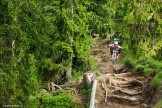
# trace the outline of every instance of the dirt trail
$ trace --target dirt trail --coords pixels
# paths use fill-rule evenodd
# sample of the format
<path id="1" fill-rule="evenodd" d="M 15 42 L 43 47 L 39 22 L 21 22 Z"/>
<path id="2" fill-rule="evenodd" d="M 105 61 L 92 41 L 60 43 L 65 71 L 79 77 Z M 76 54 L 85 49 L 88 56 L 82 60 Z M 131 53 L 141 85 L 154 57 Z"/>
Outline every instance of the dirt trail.
<path id="1" fill-rule="evenodd" d="M 95 39 L 94 40 L 93 48 L 92 53 L 91 51 L 93 57 L 97 60 L 97 64 L 102 74 L 96 78 L 98 81 L 97 89 L 96 94 L 95 108 L 148 108 L 148 105 L 144 104 L 143 105 L 144 100 L 143 96 L 144 92 L 144 88 L 146 83 L 148 82 L 149 78 L 144 76 L 142 73 L 138 73 L 132 72 L 122 64 L 120 63 L 115 64 L 115 66 L 113 66 L 111 61 L 110 58 L 110 53 L 105 43 L 105 45 L 98 42 L 98 38 L 97 38 Z"/>

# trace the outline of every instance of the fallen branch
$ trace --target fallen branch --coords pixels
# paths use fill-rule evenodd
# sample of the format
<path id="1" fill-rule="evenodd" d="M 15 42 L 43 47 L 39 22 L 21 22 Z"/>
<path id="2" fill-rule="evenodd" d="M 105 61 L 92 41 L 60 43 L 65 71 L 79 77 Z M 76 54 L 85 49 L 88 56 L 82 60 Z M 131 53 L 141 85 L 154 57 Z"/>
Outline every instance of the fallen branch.
<path id="1" fill-rule="evenodd" d="M 56 89 L 55 87 L 60 88 L 58 89 L 63 89 L 61 87 L 57 85 L 52 82 L 49 82 L 48 85 L 48 91 L 52 91 Z"/>
<path id="2" fill-rule="evenodd" d="M 55 86 L 59 88 L 60 89 L 64 89 L 59 86 L 55 84 L 52 85 Z"/>
<path id="3" fill-rule="evenodd" d="M 71 89 L 71 87 L 80 86 L 84 83 L 80 82 L 78 83 L 76 83 L 64 85 L 58 85 L 62 88 L 70 87 Z"/>

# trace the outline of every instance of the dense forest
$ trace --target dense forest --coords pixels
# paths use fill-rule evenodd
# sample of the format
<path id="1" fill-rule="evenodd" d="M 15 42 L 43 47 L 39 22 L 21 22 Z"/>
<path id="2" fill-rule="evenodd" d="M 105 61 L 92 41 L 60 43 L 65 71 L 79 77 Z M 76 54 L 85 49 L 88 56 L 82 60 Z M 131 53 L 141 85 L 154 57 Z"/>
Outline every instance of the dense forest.
<path id="1" fill-rule="evenodd" d="M 99 34 L 100 38 L 104 38 L 109 34 L 113 34 L 112 37 L 120 38 L 125 57 L 123 61 L 135 69 L 144 71 L 147 74 L 154 74 L 155 76 L 152 82 L 153 85 L 161 84 L 162 72 L 162 43 L 162 1 L 158 0 L 83 0 L 10 0 L 1 0 L 0 3 L 0 105 L 13 104 L 23 104 L 30 108 L 39 106 L 40 102 L 38 98 L 38 94 L 45 82 L 53 81 L 57 84 L 63 84 L 75 78 L 74 75 L 81 75 L 85 72 L 94 69 L 93 65 L 94 61 L 90 56 L 90 52 L 92 39 L 95 34 Z M 50 103 L 48 99 L 43 96 L 43 103 Z M 69 103 L 73 104 L 70 97 L 67 96 Z M 69 105 L 65 108 L 71 108 Z M 56 100 L 60 98 L 59 96 Z"/>

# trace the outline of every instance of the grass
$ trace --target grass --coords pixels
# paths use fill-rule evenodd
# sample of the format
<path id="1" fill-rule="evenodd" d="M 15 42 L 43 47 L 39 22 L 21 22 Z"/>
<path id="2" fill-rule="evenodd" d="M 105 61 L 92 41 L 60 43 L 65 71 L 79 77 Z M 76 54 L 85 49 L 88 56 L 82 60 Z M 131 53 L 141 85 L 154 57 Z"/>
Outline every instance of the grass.
<path id="1" fill-rule="evenodd" d="M 131 59 L 131 56 L 127 56 L 123 59 L 123 63 L 124 61 L 129 67 L 133 68 L 136 73 L 136 71 L 139 72 L 143 72 L 147 75 L 155 75 L 152 81 L 153 86 L 154 85 L 157 85 L 161 83 L 162 81 L 162 61 L 159 61 L 155 59 L 151 58 L 146 58 L 148 59 L 144 58 L 139 58 L 141 59 L 135 60 Z"/>
<path id="2" fill-rule="evenodd" d="M 154 108 L 162 108 L 162 101 L 160 102 L 158 102 L 155 106 Z"/>

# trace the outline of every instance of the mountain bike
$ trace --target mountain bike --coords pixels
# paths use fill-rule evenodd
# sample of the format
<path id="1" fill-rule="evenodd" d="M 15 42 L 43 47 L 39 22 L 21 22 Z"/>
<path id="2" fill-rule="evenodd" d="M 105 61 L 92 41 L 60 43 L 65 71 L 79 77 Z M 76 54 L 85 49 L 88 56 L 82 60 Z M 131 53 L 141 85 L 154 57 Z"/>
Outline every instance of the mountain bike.
<path id="1" fill-rule="evenodd" d="M 117 50 L 113 50 L 112 58 L 112 62 L 114 66 L 115 64 L 116 63 L 118 58 L 117 59 L 117 54 L 120 52 Z"/>

